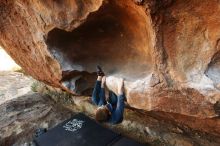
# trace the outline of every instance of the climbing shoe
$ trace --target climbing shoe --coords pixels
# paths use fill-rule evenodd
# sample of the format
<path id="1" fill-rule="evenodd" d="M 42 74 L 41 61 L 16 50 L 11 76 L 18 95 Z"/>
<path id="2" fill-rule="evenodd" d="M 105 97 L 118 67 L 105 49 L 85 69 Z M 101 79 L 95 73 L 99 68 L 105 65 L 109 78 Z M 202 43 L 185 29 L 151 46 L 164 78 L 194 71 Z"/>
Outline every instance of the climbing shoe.
<path id="1" fill-rule="evenodd" d="M 99 76 L 105 76 L 105 75 L 100 66 L 98 64 L 96 68 L 97 74 Z"/>

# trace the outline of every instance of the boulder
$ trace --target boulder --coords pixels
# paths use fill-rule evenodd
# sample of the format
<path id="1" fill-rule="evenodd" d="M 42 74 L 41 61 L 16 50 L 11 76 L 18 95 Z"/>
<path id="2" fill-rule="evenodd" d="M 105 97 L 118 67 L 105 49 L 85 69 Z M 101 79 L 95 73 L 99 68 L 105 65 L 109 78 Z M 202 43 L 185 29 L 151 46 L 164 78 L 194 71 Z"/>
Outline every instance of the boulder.
<path id="1" fill-rule="evenodd" d="M 116 92 L 117 84 L 119 78 L 125 78 L 125 86 L 127 101 L 130 106 L 148 111 L 158 111 L 169 113 L 179 114 L 200 119 L 207 119 L 219 116 L 213 105 L 220 100 L 220 94 L 218 86 L 219 82 L 219 67 L 220 13 L 220 3 L 216 0 L 211 0 L 202 2 L 195 0 L 163 0 L 142 1 L 124 0 L 55 0 L 49 0 L 45 1 L 41 0 L 32 1 L 16 0 L 2 0 L 0 3 L 0 44 L 10 55 L 25 71 L 36 79 L 48 84 L 62 89 L 74 94 L 89 94 L 96 79 L 95 71 L 97 63 L 102 66 L 107 76 L 107 87 Z M 219 124 L 219 118 L 215 119 Z"/>

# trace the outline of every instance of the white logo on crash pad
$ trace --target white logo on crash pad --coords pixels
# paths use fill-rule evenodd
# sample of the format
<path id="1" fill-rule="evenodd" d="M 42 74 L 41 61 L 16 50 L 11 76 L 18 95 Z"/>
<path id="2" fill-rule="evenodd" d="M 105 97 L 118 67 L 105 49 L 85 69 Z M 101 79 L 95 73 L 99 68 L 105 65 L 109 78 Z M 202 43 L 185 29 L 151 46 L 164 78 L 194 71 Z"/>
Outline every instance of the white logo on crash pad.
<path id="1" fill-rule="evenodd" d="M 63 127 L 65 130 L 69 131 L 74 132 L 82 128 L 83 124 L 85 121 L 80 120 L 76 119 L 74 119 L 66 123 Z"/>

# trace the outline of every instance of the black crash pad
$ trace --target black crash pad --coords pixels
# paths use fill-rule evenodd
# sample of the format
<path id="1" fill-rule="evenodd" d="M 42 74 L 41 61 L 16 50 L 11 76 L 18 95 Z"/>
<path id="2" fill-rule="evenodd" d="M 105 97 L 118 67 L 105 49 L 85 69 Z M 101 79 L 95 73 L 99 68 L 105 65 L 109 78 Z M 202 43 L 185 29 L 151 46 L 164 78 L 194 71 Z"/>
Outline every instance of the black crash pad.
<path id="1" fill-rule="evenodd" d="M 112 143 L 120 138 L 120 135 L 108 129 L 103 127 L 83 114 L 77 114 L 70 119 L 65 121 L 54 128 L 50 130 L 46 133 L 42 135 L 34 140 L 37 145 L 40 146 L 106 146 Z"/>
<path id="2" fill-rule="evenodd" d="M 99 124 L 93 120 L 83 114 L 80 113 L 67 120 L 53 128 L 47 132 L 43 134 L 39 137 L 34 140 L 37 146 L 145 146 L 142 144 L 138 143 L 135 141 L 121 136 L 121 135 L 114 132 L 108 129 L 103 127 Z"/>
<path id="3" fill-rule="evenodd" d="M 110 146 L 145 146 L 147 145 L 141 144 L 133 140 L 123 137 L 121 137 L 117 142 L 113 142 L 115 143 Z"/>

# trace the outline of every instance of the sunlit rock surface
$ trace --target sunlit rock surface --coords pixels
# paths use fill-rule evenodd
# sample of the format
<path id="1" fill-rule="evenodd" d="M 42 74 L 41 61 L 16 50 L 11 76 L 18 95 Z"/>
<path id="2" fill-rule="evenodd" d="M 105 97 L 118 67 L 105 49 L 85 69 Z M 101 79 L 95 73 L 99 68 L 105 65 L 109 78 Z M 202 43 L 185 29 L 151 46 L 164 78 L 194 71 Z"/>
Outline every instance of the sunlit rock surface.
<path id="1" fill-rule="evenodd" d="M 31 85 L 33 84 L 34 80 L 31 78 L 26 76 L 22 73 L 10 71 L 0 71 L 0 104 L 1 104 L 7 101 L 18 97 L 32 92 L 31 89 Z"/>
<path id="2" fill-rule="evenodd" d="M 2 49 L 0 45 L 0 71 L 10 71 L 19 70 L 20 68 L 14 61 L 5 51 L 5 50 Z"/>
<path id="3" fill-rule="evenodd" d="M 96 65 L 100 63 L 107 75 L 107 85 L 109 89 L 116 91 L 117 79 L 121 77 L 125 78 L 125 84 L 127 100 L 128 104 L 133 107 L 149 111 L 162 111 L 168 113 L 174 113 L 196 118 L 197 120 L 214 118 L 216 129 L 220 130 L 220 124 L 218 116 L 219 112 L 218 106 L 214 107 L 220 99 L 219 68 L 220 10 L 220 3 L 216 0 L 203 1 L 193 0 L 163 0 L 165 1 L 155 0 L 136 1 L 128 0 L 72 0 L 54 1 L 50 0 L 46 1 L 40 0 L 32 1 L 16 0 L 0 1 L 0 44 L 21 67 L 33 77 L 50 85 L 61 88 L 70 92 L 80 94 L 90 94 L 96 77 L 94 73 Z"/>
<path id="4" fill-rule="evenodd" d="M 24 146 L 29 145 L 28 143 L 32 141 L 35 133 L 36 129 L 40 128 L 44 128 L 48 129 L 55 126 L 60 123 L 69 118 L 74 113 L 66 109 L 61 106 L 57 106 L 57 104 L 52 100 L 51 100 L 49 96 L 36 93 L 30 93 L 25 95 L 24 95 L 6 102 L 0 105 L 0 142 L 0 146 L 7 146 L 11 145 L 18 146 Z"/>

